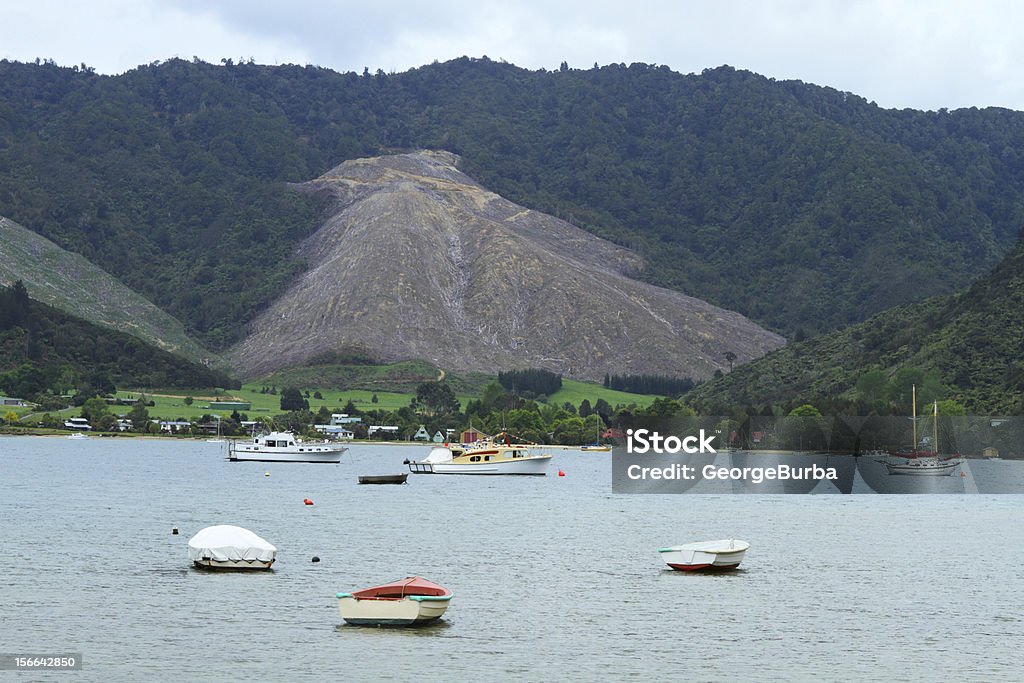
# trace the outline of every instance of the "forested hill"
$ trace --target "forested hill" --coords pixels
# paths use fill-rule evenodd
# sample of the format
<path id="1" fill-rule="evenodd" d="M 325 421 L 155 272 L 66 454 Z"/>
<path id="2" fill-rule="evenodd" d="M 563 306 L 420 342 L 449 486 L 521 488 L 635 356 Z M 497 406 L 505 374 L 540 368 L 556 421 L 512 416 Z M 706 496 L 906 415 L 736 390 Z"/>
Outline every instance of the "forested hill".
<path id="1" fill-rule="evenodd" d="M 241 336 L 245 323 L 275 298 L 305 265 L 293 247 L 316 228 L 320 208 L 310 196 L 289 192 L 285 183 L 311 180 L 346 159 L 415 148 L 447 150 L 461 155 L 465 171 L 489 189 L 519 204 L 555 215 L 638 252 L 646 259 L 641 278 L 728 307 L 793 337 L 844 326 L 896 304 L 956 290 L 995 264 L 1018 234 L 1024 215 L 1024 114 L 996 109 L 929 112 L 884 110 L 854 95 L 798 82 L 778 82 L 725 66 L 692 76 L 645 64 L 534 72 L 490 60 L 464 58 L 396 74 L 342 74 L 316 67 L 209 64 L 174 59 L 108 78 L 80 68 L 0 62 L 0 213 L 87 257 L 179 318 L 204 342 L 220 350 Z"/>
<path id="2" fill-rule="evenodd" d="M 235 388 L 239 383 L 224 374 L 155 347 L 125 333 L 97 326 L 31 299 L 23 283 L 17 281 L 10 287 L 0 286 L 0 394 L 32 400 L 44 404 L 66 405 L 57 396 L 74 389 L 86 397 L 114 391 L 115 387 L 212 387 Z"/>
<path id="3" fill-rule="evenodd" d="M 181 323 L 114 278 L 79 255 L 64 250 L 39 235 L 0 216 L 0 285 L 12 286 L 17 280 L 22 282 L 30 297 L 70 314 L 101 326 L 125 332 L 161 349 L 184 357 L 195 363 L 217 363 L 217 358 L 186 335 Z"/>
<path id="4" fill-rule="evenodd" d="M 752 406 L 759 411 L 772 404 L 785 410 L 804 403 L 814 404 L 822 413 L 866 414 L 891 410 L 908 414 L 911 382 L 926 389 L 925 399 L 951 399 L 973 414 L 1024 414 L 1024 240 L 991 272 L 963 292 L 889 310 L 864 323 L 786 347 L 691 391 L 687 401 L 702 411 L 717 415 Z"/>

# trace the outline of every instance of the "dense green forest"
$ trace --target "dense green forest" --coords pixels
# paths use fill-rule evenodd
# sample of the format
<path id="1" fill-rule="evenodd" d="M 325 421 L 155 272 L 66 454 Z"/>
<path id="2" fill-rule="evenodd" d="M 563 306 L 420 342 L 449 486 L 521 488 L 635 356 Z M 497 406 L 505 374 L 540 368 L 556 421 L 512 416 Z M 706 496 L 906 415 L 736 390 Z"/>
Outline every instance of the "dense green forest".
<path id="1" fill-rule="evenodd" d="M 658 375 L 613 375 L 605 375 L 603 385 L 608 388 L 634 393 L 647 394 L 656 394 L 662 396 L 671 397 L 688 392 L 695 386 L 695 382 L 690 378 L 681 378 Z"/>
<path id="2" fill-rule="evenodd" d="M 116 387 L 209 387 L 237 388 L 239 384 L 226 375 L 149 345 L 132 336 L 97 326 L 30 299 L 23 285 L 18 282 L 9 288 L 0 287 L 0 394 L 33 400 L 50 407 L 62 407 L 66 402 L 58 399 L 61 394 L 78 393 L 92 397 L 97 393 L 112 393 Z"/>
<path id="3" fill-rule="evenodd" d="M 489 188 L 532 208 L 546 211 L 641 253 L 648 265 L 636 276 L 742 312 L 793 339 L 843 327 L 890 307 L 957 290 L 994 265 L 1016 238 L 1024 217 L 1024 114 L 998 109 L 927 112 L 884 110 L 854 95 L 798 82 L 779 82 L 727 67 L 686 76 L 649 64 L 534 72 L 491 60 L 463 58 L 398 74 L 338 73 L 323 68 L 169 60 L 108 78 L 85 68 L 0 61 L 0 213 L 97 263 L 183 321 L 207 346 L 222 349 L 242 334 L 245 324 L 303 265 L 299 243 L 317 227 L 317 198 L 288 190 L 288 184 L 308 180 L 346 159 L 414 148 L 445 149 L 462 155 L 464 169 Z"/>
<path id="4" fill-rule="evenodd" d="M 909 413 L 910 384 L 917 384 L 922 401 L 944 398 L 975 414 L 1024 414 L 1024 240 L 993 271 L 957 295 L 932 298 L 922 303 L 894 308 L 850 328 L 784 347 L 727 375 L 700 386 L 687 395 L 687 402 L 705 414 L 730 414 L 750 406 L 762 410 L 773 405 L 785 411 L 804 403 L 813 403 L 823 414 Z"/>
<path id="5" fill-rule="evenodd" d="M 540 396 L 550 396 L 562 388 L 562 376 L 547 370 L 533 368 L 535 369 L 514 370 L 499 372 L 497 378 L 500 385 L 513 393 L 526 398 L 534 398 Z"/>

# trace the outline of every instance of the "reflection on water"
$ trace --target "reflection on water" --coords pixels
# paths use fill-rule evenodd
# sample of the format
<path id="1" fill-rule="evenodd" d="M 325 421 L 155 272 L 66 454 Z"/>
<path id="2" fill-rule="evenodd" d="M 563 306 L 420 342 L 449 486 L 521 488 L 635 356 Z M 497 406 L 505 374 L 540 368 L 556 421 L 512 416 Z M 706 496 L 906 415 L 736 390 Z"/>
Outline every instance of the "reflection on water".
<path id="1" fill-rule="evenodd" d="M 1022 496 L 934 496 L 732 495 L 733 483 L 716 482 L 723 493 L 697 496 L 617 495 L 611 492 L 612 458 L 603 453 L 558 452 L 553 463 L 566 477 L 410 476 L 406 487 L 359 487 L 359 473 L 402 471 L 401 460 L 420 454 L 415 448 L 354 445 L 342 465 L 228 463 L 214 443 L 119 439 L 1 438 L 4 573 L 0 594 L 5 651 L 61 650 L 83 653 L 85 681 L 353 678 L 357 680 L 556 680 L 661 679 L 684 670 L 699 680 L 1019 680 L 1023 669 L 1011 644 L 1024 637 L 1018 606 L 1024 601 Z M 334 593 L 418 574 L 452 589 L 455 596 L 442 622 L 411 630 L 342 627 Z M 190 570 L 186 540 L 197 530 L 221 522 L 249 528 L 279 547 L 273 573 L 223 574 Z M 665 569 L 657 548 L 714 538 L 743 538 L 752 544 L 738 572 L 695 576 Z M 965 469 L 976 485 L 1013 478 L 1022 463 L 969 461 Z M 857 470 L 853 490 L 869 486 Z M 941 590 L 919 576 L 941 577 Z"/>

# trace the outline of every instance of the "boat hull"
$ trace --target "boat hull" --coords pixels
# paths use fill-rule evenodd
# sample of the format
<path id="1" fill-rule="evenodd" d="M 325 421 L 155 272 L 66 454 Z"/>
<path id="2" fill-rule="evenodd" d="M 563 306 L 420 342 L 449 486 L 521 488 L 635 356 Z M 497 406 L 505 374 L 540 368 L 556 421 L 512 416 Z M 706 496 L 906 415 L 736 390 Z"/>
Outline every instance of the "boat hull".
<path id="1" fill-rule="evenodd" d="M 249 530 L 232 525 L 218 525 L 204 528 L 191 538 L 188 543 L 188 553 L 195 566 L 206 569 L 241 570 L 269 570 L 276 558 L 276 547 Z"/>
<path id="2" fill-rule="evenodd" d="M 259 560 L 230 560 L 220 561 L 212 559 L 196 559 L 193 564 L 198 568 L 216 570 L 238 571 L 242 570 L 249 571 L 263 571 L 271 569 L 274 560 L 265 561 Z"/>
<path id="3" fill-rule="evenodd" d="M 349 594 L 339 594 L 338 600 L 340 616 L 346 623 L 364 626 L 406 626 L 429 623 L 440 618 L 447 609 L 452 596 L 410 596 L 398 599 L 384 598 L 380 599 L 368 598 L 359 599 Z"/>
<path id="4" fill-rule="evenodd" d="M 936 464 L 900 464 L 886 463 L 886 468 L 889 475 L 925 476 L 950 476 L 959 464 L 959 462 L 945 462 Z"/>
<path id="5" fill-rule="evenodd" d="M 407 472 L 396 475 L 360 475 L 358 478 L 358 484 L 374 484 L 378 485 L 393 484 L 405 484 L 408 476 Z"/>
<path id="6" fill-rule="evenodd" d="M 546 475 L 547 466 L 552 457 L 551 455 L 539 455 L 508 460 L 472 463 L 463 463 L 441 462 L 437 463 L 423 462 L 409 462 L 409 468 L 411 473 L 432 474 L 492 475 L 529 475 L 542 476 Z"/>
<path id="7" fill-rule="evenodd" d="M 742 541 L 722 541 L 724 542 L 700 543 L 659 549 L 662 558 L 671 569 L 679 571 L 729 571 L 737 569 L 750 545 Z"/>
<path id="8" fill-rule="evenodd" d="M 265 448 L 256 450 L 240 447 L 230 448 L 228 459 L 232 461 L 326 463 L 335 464 L 339 463 L 343 454 L 348 449 L 344 447 L 320 447 L 311 446 L 293 451 L 275 451 Z"/>

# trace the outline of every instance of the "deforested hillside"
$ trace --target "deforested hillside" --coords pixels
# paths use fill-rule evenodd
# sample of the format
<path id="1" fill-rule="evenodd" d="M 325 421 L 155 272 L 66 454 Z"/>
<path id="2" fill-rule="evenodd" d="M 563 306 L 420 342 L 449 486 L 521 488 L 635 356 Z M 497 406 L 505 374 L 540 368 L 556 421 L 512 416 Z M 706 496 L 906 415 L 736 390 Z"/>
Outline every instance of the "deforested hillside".
<path id="1" fill-rule="evenodd" d="M 482 187 L 456 168 L 457 158 L 449 153 L 424 152 L 348 161 L 304 187 L 330 199 L 334 207 L 326 223 L 299 248 L 309 269 L 250 326 L 250 333 L 226 355 L 241 376 L 257 376 L 347 348 L 370 348 L 383 360 L 424 359 L 447 369 L 487 372 L 516 367 L 542 367 L 576 378 L 598 379 L 610 372 L 647 372 L 704 379 L 733 362 L 743 363 L 783 344 L 783 339 L 739 315 L 677 292 L 652 286 L 632 278 L 644 265 L 635 254 L 558 219 L 519 206 Z"/>

